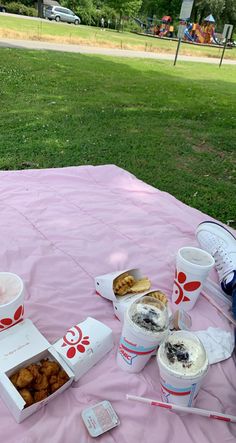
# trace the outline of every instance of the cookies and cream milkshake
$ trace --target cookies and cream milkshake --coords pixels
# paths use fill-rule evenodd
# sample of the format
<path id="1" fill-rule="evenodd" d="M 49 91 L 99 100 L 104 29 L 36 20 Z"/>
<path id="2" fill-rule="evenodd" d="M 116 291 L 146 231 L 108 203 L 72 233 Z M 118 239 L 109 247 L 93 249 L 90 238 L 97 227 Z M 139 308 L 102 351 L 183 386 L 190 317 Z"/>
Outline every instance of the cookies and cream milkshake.
<path id="1" fill-rule="evenodd" d="M 188 331 L 176 331 L 169 335 L 167 339 L 161 345 L 158 351 L 157 360 L 160 372 L 162 397 L 164 401 L 171 403 L 176 403 L 185 406 L 191 406 L 193 403 L 200 388 L 201 382 L 207 373 L 209 364 L 206 352 L 204 347 L 200 340 L 192 333 Z"/>
<path id="2" fill-rule="evenodd" d="M 154 300 L 150 300 L 150 297 L 147 297 L 137 303 L 132 305 L 129 311 L 129 315 L 134 324 L 145 332 L 158 333 L 164 331 L 166 328 L 167 323 L 166 316 L 166 310 L 161 308 L 163 307 Z"/>
<path id="3" fill-rule="evenodd" d="M 121 368 L 127 371 L 136 373 L 140 372 L 153 354 L 160 343 L 165 339 L 169 332 L 169 321 L 168 312 L 165 305 L 160 301 L 149 296 L 143 296 L 131 304 L 128 308 L 125 314 L 123 327 L 117 354 L 117 362 Z"/>
<path id="4" fill-rule="evenodd" d="M 204 349 L 201 343 L 198 343 L 186 337 L 182 339 L 175 335 L 171 335 L 166 342 L 164 348 L 163 356 L 163 360 L 167 366 L 177 373 L 185 375 L 193 375 L 198 374 L 200 370 L 204 367 L 206 358 L 206 354 Z"/>

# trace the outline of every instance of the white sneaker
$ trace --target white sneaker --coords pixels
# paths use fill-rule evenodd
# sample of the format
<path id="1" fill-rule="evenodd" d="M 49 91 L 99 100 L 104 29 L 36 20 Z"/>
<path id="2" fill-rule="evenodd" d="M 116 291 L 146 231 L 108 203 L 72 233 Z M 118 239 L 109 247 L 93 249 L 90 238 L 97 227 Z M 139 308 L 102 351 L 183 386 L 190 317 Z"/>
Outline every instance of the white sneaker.
<path id="1" fill-rule="evenodd" d="M 232 233 L 218 223 L 206 221 L 198 225 L 196 232 L 196 236 L 201 248 L 205 250 L 213 256 L 215 260 L 215 266 L 218 273 L 219 278 L 220 282 L 230 273 L 236 269 L 236 239 Z"/>

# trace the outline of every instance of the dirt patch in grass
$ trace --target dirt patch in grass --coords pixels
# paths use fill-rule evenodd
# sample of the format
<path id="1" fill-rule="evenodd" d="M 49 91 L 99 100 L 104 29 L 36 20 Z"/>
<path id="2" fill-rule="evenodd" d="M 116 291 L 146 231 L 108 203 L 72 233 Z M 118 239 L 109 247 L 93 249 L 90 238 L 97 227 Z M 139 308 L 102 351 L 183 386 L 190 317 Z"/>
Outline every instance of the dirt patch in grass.
<path id="1" fill-rule="evenodd" d="M 204 141 L 201 142 L 201 143 L 192 146 L 193 151 L 197 153 L 206 153 L 206 152 L 210 153 L 215 152 L 215 149 L 206 142 Z M 218 154 L 219 156 L 219 153 Z"/>

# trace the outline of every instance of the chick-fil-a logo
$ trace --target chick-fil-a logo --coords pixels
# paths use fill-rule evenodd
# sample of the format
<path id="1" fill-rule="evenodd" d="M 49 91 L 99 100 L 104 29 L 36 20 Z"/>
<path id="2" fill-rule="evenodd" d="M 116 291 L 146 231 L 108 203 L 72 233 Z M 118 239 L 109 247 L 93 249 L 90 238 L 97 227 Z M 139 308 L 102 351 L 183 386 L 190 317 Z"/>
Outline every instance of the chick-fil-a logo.
<path id="1" fill-rule="evenodd" d="M 67 358 L 71 359 L 75 356 L 77 352 L 82 353 L 84 353 L 86 349 L 85 346 L 90 345 L 89 336 L 83 336 L 83 333 L 80 327 L 76 325 L 67 331 L 67 332 L 63 338 L 63 342 L 61 346 L 62 347 L 69 346 L 69 347 L 66 354 Z"/>
<path id="2" fill-rule="evenodd" d="M 188 296 L 184 294 L 184 291 L 191 292 L 193 292 L 201 286 L 201 282 L 197 281 L 193 281 L 187 282 L 187 277 L 185 273 L 183 272 L 179 272 L 178 275 L 176 270 L 174 283 L 175 287 L 174 292 L 176 295 L 175 304 L 178 304 L 177 305 L 181 302 L 186 302 L 190 301 L 190 300 Z"/>
<path id="3" fill-rule="evenodd" d="M 7 329 L 10 327 L 15 325 L 23 320 L 24 310 L 24 306 L 22 305 L 20 305 L 16 310 L 12 318 L 8 317 L 0 319 L 0 331 L 3 330 Z"/>

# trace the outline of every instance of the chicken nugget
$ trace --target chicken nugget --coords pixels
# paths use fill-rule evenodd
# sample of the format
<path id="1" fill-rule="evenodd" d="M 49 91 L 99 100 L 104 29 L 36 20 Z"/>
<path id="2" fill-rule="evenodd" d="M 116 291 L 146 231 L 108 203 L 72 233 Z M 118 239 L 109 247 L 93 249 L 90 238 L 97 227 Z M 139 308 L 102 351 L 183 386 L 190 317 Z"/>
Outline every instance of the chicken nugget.
<path id="1" fill-rule="evenodd" d="M 30 385 L 33 380 L 33 376 L 31 372 L 27 369 L 23 368 L 25 369 L 20 369 L 18 377 L 16 383 L 17 387 L 22 388 L 24 388 Z"/>
<path id="2" fill-rule="evenodd" d="M 30 364 L 32 365 L 29 365 L 26 369 L 30 371 L 33 376 L 35 382 L 36 381 L 39 379 L 40 375 L 39 368 L 40 370 L 40 365 L 34 364 Z"/>
<path id="3" fill-rule="evenodd" d="M 46 398 L 47 398 L 48 394 L 48 390 L 46 389 L 42 389 L 44 390 L 35 391 L 34 394 L 34 401 L 37 402 L 38 402 Z"/>
<path id="4" fill-rule="evenodd" d="M 34 401 L 33 397 L 31 393 L 28 389 L 22 388 L 24 389 L 20 389 L 19 392 L 22 397 L 26 403 L 26 406 L 25 407 L 32 405 L 34 402 Z"/>
<path id="5" fill-rule="evenodd" d="M 14 374 L 10 377 L 9 376 L 10 380 L 15 387 L 17 387 L 17 381 L 19 374 L 19 372 L 18 372 Z"/>
<path id="6" fill-rule="evenodd" d="M 57 390 L 66 383 L 65 382 L 65 381 L 61 379 L 57 379 L 59 380 L 57 382 L 50 385 L 51 393 L 53 393 Z"/>
<path id="7" fill-rule="evenodd" d="M 67 373 L 62 369 L 59 371 L 58 378 L 58 379 L 62 380 L 66 381 L 65 382 L 69 380 L 69 377 Z"/>
<path id="8" fill-rule="evenodd" d="M 59 373 L 60 368 L 58 363 L 54 361 L 43 361 L 42 365 L 40 369 L 41 374 L 44 374 L 48 377 L 52 377 L 50 376 L 55 375 Z"/>
<path id="9" fill-rule="evenodd" d="M 43 390 L 48 388 L 49 384 L 47 377 L 45 374 L 40 374 L 40 376 L 37 381 L 35 381 L 32 385 L 33 389 L 35 389 L 37 391 Z"/>
<path id="10" fill-rule="evenodd" d="M 58 380 L 58 375 L 52 375 L 49 380 L 49 384 L 53 384 L 57 382 Z"/>
<path id="11" fill-rule="evenodd" d="M 69 380 L 69 377 L 66 372 L 62 369 L 61 369 L 58 375 L 55 375 L 51 376 L 49 381 L 50 385 L 56 385 L 53 388 L 54 390 L 56 387 L 57 383 L 59 388 L 61 386 Z"/>

